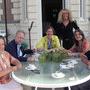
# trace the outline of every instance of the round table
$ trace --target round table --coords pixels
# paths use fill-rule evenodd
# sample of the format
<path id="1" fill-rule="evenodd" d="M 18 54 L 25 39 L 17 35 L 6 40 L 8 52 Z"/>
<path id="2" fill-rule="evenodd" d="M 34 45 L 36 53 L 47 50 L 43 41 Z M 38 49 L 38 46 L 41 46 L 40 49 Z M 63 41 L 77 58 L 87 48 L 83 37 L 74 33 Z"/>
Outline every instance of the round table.
<path id="1" fill-rule="evenodd" d="M 80 59 L 81 58 L 72 58 L 72 59 L 77 61 L 78 63 L 74 65 L 74 68 L 68 69 L 60 69 L 60 72 L 63 72 L 65 75 L 65 77 L 61 78 L 54 78 L 50 75 L 54 72 L 57 71 L 60 64 L 58 63 L 50 63 L 40 64 L 37 62 L 34 64 L 40 69 L 40 73 L 35 72 L 30 70 L 26 70 L 25 67 L 26 67 L 30 64 L 27 62 L 23 62 L 22 65 L 23 65 L 22 69 L 19 70 L 15 72 L 12 72 L 12 76 L 16 81 L 25 85 L 36 87 L 34 88 L 37 90 L 38 86 L 40 88 L 59 88 L 68 87 L 69 89 L 70 90 L 72 89 L 69 87 L 76 85 L 81 84 L 89 80 L 90 78 L 90 71 L 87 67 Z"/>

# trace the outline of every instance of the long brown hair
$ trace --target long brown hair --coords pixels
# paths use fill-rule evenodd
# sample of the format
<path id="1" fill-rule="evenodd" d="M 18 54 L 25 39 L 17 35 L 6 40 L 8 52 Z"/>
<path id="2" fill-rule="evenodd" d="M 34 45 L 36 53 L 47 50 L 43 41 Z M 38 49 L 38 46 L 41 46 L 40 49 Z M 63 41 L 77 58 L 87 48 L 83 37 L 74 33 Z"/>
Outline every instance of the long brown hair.
<path id="1" fill-rule="evenodd" d="M 77 32 L 81 33 L 79 34 L 82 35 L 82 41 L 84 41 L 86 39 L 84 34 L 82 30 L 78 29 L 79 30 L 75 30 L 74 35 L 74 42 L 76 46 L 79 46 L 79 42 L 76 40 L 75 36 L 76 32 Z"/>

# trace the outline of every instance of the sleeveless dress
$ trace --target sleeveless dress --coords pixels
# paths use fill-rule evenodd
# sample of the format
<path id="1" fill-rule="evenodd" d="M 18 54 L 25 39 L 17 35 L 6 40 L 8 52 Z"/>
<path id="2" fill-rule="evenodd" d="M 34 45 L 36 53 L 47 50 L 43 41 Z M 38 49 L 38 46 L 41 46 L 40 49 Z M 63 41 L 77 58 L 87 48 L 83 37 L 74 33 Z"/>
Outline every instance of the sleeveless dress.
<path id="1" fill-rule="evenodd" d="M 0 77 L 0 90 L 13 90 L 11 89 L 16 90 L 23 90 L 22 86 L 18 83 L 12 79 L 10 74 L 7 74 L 7 75 Z M 8 52 L 4 51 L 5 52 L 0 53 L 0 71 L 4 71 L 5 69 L 10 67 L 10 62 L 11 56 Z"/>

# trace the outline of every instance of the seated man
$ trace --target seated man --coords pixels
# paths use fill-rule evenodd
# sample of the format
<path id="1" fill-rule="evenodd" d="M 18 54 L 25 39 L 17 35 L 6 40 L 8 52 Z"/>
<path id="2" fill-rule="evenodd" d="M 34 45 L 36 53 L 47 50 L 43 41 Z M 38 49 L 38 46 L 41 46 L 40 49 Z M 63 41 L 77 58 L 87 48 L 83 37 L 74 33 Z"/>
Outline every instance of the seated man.
<path id="1" fill-rule="evenodd" d="M 6 45 L 6 49 L 5 47 L 6 51 L 7 51 L 14 57 L 21 61 L 27 61 L 27 56 L 26 58 L 25 54 L 32 54 L 33 52 L 33 50 L 27 49 L 26 50 L 23 46 L 23 42 L 25 37 L 25 32 L 21 31 L 17 31 L 16 34 L 15 39 L 12 40 L 12 41 L 7 44 L 9 45 Z"/>

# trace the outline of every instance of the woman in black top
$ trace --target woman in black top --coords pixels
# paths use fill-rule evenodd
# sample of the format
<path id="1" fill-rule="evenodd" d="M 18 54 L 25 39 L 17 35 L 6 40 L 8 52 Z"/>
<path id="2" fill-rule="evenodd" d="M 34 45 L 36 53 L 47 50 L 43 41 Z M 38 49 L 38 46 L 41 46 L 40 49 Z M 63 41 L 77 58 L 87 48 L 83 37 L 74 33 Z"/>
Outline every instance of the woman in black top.
<path id="1" fill-rule="evenodd" d="M 76 23 L 76 22 L 72 20 L 71 13 L 70 11 L 66 9 L 63 9 L 59 12 L 58 17 L 58 22 L 55 27 L 56 32 L 55 30 L 56 34 L 57 36 L 58 34 L 58 36 L 62 41 L 63 47 L 66 49 L 70 49 L 73 45 L 74 44 L 73 39 L 73 35 L 74 37 L 73 32 L 73 28 L 78 30 L 79 28 Z"/>

